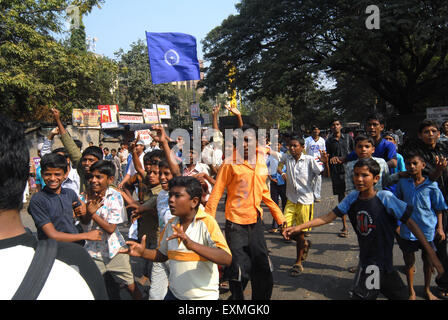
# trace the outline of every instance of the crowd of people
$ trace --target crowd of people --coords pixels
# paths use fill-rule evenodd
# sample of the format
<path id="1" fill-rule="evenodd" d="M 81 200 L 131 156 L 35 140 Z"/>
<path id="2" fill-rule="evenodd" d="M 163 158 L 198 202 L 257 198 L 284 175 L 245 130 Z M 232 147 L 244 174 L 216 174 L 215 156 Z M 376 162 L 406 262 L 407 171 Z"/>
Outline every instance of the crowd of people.
<path id="1" fill-rule="evenodd" d="M 439 298 L 448 297 L 448 261 L 446 245 L 448 181 L 446 135 L 448 126 L 445 122 L 441 128 L 431 120 L 422 120 L 414 138 L 412 133 L 385 131 L 385 120 L 381 114 L 373 113 L 364 118 L 364 131 L 343 133 L 342 121 L 335 119 L 329 124 L 330 134 L 324 138 L 319 127 L 313 124 L 309 136 L 291 131 L 265 140 L 256 135 L 239 136 L 239 132 L 257 132 L 257 127 L 244 123 L 238 109 L 225 106 L 237 117 L 239 130 L 231 141 L 225 141 L 218 117 L 220 105 L 213 109 L 213 138 L 202 137 L 200 152 L 181 138 L 171 140 L 162 125 L 154 125 L 151 145 L 147 146 L 139 139 L 123 142 L 117 150 L 91 144 L 85 149 L 70 136 L 60 119 L 58 110 L 52 109 L 56 126 L 38 149 L 41 162 L 36 171 L 37 192 L 31 197 L 28 208 L 37 230 L 36 237 L 20 223 L 19 214 L 29 173 L 29 155 L 23 131 L 14 123 L 0 115 L 0 170 L 1 174 L 0 219 L 0 241 L 1 277 L 10 284 L 0 289 L 0 299 L 24 298 L 19 289 L 36 274 L 31 267 L 41 261 L 40 269 L 48 271 L 31 298 L 48 299 L 109 299 L 106 274 L 129 291 L 133 299 L 168 300 L 219 300 L 220 289 L 228 287 L 231 300 L 244 300 L 246 285 L 251 282 L 253 300 L 270 300 L 273 288 L 273 266 L 266 243 L 261 202 L 267 206 L 273 218 L 269 233 L 279 233 L 287 240 L 295 241 L 297 250 L 289 271 L 291 278 L 303 274 L 312 244 L 309 230 L 341 218 L 342 227 L 338 236 L 345 238 L 349 235 L 348 219 L 356 234 L 359 246 L 359 264 L 350 268 L 355 277 L 349 294 L 355 299 L 376 299 L 380 293 L 390 299 L 416 299 L 414 287 L 415 252 L 421 250 L 424 269 L 424 297 L 430 300 L 438 299 L 431 291 L 431 278 L 435 268 L 438 273 L 436 280 Z M 321 201 L 322 174 L 331 179 L 333 193 L 338 199 L 338 205 L 328 213 L 314 217 L 314 204 Z M 403 254 L 408 290 L 398 285 L 401 280 L 393 266 L 392 253 L 395 240 Z M 136 279 L 131 267 L 130 256 L 145 260 L 143 277 Z M 221 229 L 215 218 L 219 203 L 225 194 L 225 227 Z M 372 266 L 378 270 L 379 286 L 368 286 Z M 42 251 L 37 248 L 53 245 L 54 256 L 38 259 Z M 137 283 L 149 282 L 149 293 L 141 292 Z M 54 136 L 59 136 L 64 147 L 53 149 Z M 126 222 L 130 228 L 128 235 L 123 235 L 118 227 Z M 238 138 L 243 144 L 238 148 Z M 41 266 L 50 260 L 46 268 Z"/>

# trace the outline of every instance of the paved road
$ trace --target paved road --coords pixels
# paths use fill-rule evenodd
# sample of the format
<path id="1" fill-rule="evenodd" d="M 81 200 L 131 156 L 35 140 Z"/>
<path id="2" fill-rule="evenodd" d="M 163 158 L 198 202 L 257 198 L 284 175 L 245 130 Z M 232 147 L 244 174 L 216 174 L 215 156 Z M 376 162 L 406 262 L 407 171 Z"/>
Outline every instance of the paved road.
<path id="1" fill-rule="evenodd" d="M 272 300 L 341 300 L 350 299 L 348 294 L 354 274 L 347 272 L 348 268 L 357 264 L 358 248 L 356 237 L 351 226 L 348 238 L 341 238 L 337 236 L 342 224 L 341 220 L 337 219 L 333 223 L 311 230 L 312 245 L 307 260 L 304 264 L 304 272 L 298 277 L 289 277 L 289 270 L 295 260 L 295 243 L 286 243 L 279 234 L 271 234 L 266 231 L 265 235 L 267 244 L 271 251 L 271 259 L 274 266 L 274 286 Z M 322 189 L 322 201 L 315 204 L 315 217 L 328 213 L 337 205 L 337 198 L 332 195 L 331 182 L 328 178 L 323 178 Z M 417 299 L 423 299 L 423 267 L 419 253 L 417 255 L 417 270 L 414 281 Z M 394 264 L 399 271 L 404 264 L 402 256 L 397 244 L 394 248 Z M 35 232 L 35 225 L 25 209 L 21 211 L 23 224 Z M 224 215 L 224 204 L 222 199 L 216 217 L 223 230 L 225 220 Z M 135 277 L 140 277 L 142 268 L 141 260 L 132 258 L 132 263 Z M 264 207 L 264 218 L 266 230 L 270 229 L 272 218 L 267 207 Z M 121 290 L 120 295 L 123 300 L 130 298 L 125 290 Z M 246 298 L 250 298 L 251 289 L 249 284 L 245 292 Z M 123 235 L 127 235 L 128 227 L 120 226 Z M 147 292 L 149 283 L 139 287 L 142 291 Z M 221 294 L 221 299 L 227 299 L 229 295 L 228 291 Z M 401 278 L 406 283 L 405 275 L 400 271 Z M 433 278 L 432 285 L 436 286 Z M 380 295 L 380 300 L 385 298 Z"/>

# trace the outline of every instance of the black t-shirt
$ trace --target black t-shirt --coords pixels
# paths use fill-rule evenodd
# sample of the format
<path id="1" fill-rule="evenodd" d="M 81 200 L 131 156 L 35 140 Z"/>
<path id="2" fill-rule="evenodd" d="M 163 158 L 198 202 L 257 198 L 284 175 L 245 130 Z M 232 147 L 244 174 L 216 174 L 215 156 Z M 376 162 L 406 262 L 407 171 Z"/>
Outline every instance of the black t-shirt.
<path id="1" fill-rule="evenodd" d="M 77 234 L 78 230 L 74 224 L 73 211 L 73 202 L 79 202 L 78 197 L 74 191 L 70 189 L 62 188 L 60 194 L 49 193 L 46 187 L 41 191 L 32 196 L 29 204 L 28 211 L 35 223 L 37 229 L 38 239 L 48 239 L 47 235 L 43 232 L 41 228 L 48 223 L 52 223 L 57 231 L 72 234 Z"/>
<path id="2" fill-rule="evenodd" d="M 69 266 L 78 272 L 88 286 L 95 300 L 108 300 L 108 296 L 103 278 L 98 268 L 86 250 L 78 245 L 71 243 L 58 242 L 58 247 L 56 260 L 66 265 L 65 270 Z M 0 253 L 3 249 L 6 254 L 11 265 L 11 259 L 16 259 L 18 264 L 23 264 L 24 257 L 19 254 L 23 254 L 22 247 L 29 247 L 35 249 L 37 245 L 37 239 L 29 233 L 25 233 L 16 237 L 2 240 L 0 240 Z M 85 286 L 85 284 L 76 282 L 73 278 L 69 279 L 73 274 L 62 271 L 61 264 L 53 264 L 48 281 L 52 281 L 49 288 L 62 290 L 73 290 L 79 286 Z M 1 290 L 9 290 L 11 297 L 17 288 L 2 288 Z M 69 294 L 61 294 L 61 298 L 67 297 L 71 298 Z M 51 292 L 52 296 L 58 297 L 58 292 Z M 29 252 L 32 256 L 35 253 Z M 28 261 L 32 258 L 30 255 Z"/>
<path id="3" fill-rule="evenodd" d="M 349 134 L 345 134 L 341 133 L 339 140 L 336 139 L 333 134 L 328 137 L 326 141 L 326 151 L 330 158 L 337 157 L 346 157 L 354 148 L 354 140 Z M 343 164 L 330 164 L 330 168 L 331 174 L 344 174 L 345 172 Z"/>
<path id="4" fill-rule="evenodd" d="M 398 219 L 404 223 L 406 223 L 412 213 L 413 207 L 395 197 L 391 192 L 382 190 L 378 192 L 373 198 L 366 200 L 358 199 L 359 193 L 357 190 L 352 192 L 332 211 L 341 218 L 346 213 L 357 235 L 360 251 L 360 259 L 362 267 L 364 268 L 370 265 L 376 265 L 381 270 L 389 272 L 393 271 L 393 266 L 392 259 L 393 255 L 394 235 L 395 230 L 398 226 L 397 221 Z"/>

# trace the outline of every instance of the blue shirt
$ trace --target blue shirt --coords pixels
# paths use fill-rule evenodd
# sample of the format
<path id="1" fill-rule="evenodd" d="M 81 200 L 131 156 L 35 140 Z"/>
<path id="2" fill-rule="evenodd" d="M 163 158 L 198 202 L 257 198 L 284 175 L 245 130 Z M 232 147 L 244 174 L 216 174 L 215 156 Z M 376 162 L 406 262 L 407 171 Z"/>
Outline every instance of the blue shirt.
<path id="1" fill-rule="evenodd" d="M 360 250 L 360 256 L 361 266 L 364 268 L 370 265 L 376 265 L 381 271 L 393 271 L 393 256 L 394 234 L 397 224 L 398 219 L 406 223 L 412 212 L 412 207 L 400 200 L 388 191 L 382 190 L 370 199 L 359 199 L 359 191 L 354 191 L 348 194 L 338 205 L 333 211 L 337 216 L 341 217 L 346 214 L 348 216 L 357 236 Z"/>
<path id="2" fill-rule="evenodd" d="M 387 140 L 383 139 L 381 139 L 379 143 L 375 146 L 375 151 L 372 155 L 372 157 L 383 158 L 386 162 L 392 159 L 396 159 L 397 157 L 396 147 L 395 144 Z M 353 150 L 347 157 L 347 161 L 351 161 L 359 159 L 358 158 L 357 154 Z"/>
<path id="3" fill-rule="evenodd" d="M 281 175 L 277 172 L 279 162 L 276 158 L 270 155 L 269 156 L 266 163 L 266 164 L 268 168 L 269 174 L 271 178 L 277 180 L 277 184 L 278 186 L 286 184 L 285 183 L 285 182 Z M 286 173 L 286 166 L 283 166 L 282 171 Z M 279 153 L 282 155 L 285 153 L 281 152 Z"/>
<path id="4" fill-rule="evenodd" d="M 429 241 L 434 241 L 435 228 L 437 224 L 437 218 L 436 211 L 446 210 L 448 207 L 445 202 L 443 195 L 438 186 L 437 182 L 432 181 L 426 177 L 426 180 L 421 184 L 415 187 L 413 178 L 401 179 L 397 182 L 396 196 L 400 199 L 413 206 L 412 216 L 411 217 L 416 223 L 424 234 L 426 239 Z M 418 240 L 405 224 L 400 227 L 400 235 L 403 239 L 415 241 Z"/>
<path id="5" fill-rule="evenodd" d="M 36 184 L 42 185 L 41 186 L 41 190 L 45 187 L 45 183 L 42 177 L 41 172 L 41 166 L 38 166 L 36 169 Z"/>
<path id="6" fill-rule="evenodd" d="M 397 153 L 397 167 L 395 168 L 390 168 L 390 174 L 393 174 L 406 171 L 404 160 L 403 156 L 401 154 Z M 396 192 L 396 184 L 389 186 L 386 189 L 390 191 L 395 194 Z"/>
<path id="7" fill-rule="evenodd" d="M 74 191 L 70 189 L 61 188 L 60 194 L 49 193 L 45 187 L 43 190 L 33 195 L 29 203 L 28 212 L 32 217 L 36 226 L 38 239 L 48 239 L 47 235 L 43 232 L 42 227 L 48 223 L 52 223 L 57 231 L 72 234 L 77 234 L 78 231 L 74 223 L 72 202 L 80 203 L 78 197 Z"/>

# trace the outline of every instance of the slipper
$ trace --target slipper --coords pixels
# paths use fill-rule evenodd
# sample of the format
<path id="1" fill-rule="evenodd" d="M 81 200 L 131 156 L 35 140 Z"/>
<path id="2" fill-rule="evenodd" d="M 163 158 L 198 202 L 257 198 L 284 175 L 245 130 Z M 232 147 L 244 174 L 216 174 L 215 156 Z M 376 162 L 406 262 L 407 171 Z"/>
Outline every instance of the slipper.
<path id="1" fill-rule="evenodd" d="M 311 240 L 307 240 L 308 245 L 304 248 L 304 253 L 303 251 L 302 259 L 300 260 L 305 261 L 308 255 L 309 249 L 310 249 L 312 244 Z"/>
<path id="2" fill-rule="evenodd" d="M 294 264 L 290 270 L 290 276 L 295 277 L 299 276 L 303 271 L 303 266 L 298 264 Z"/>
<path id="3" fill-rule="evenodd" d="M 348 237 L 348 230 L 344 230 L 346 231 L 341 231 L 338 235 L 339 237 L 346 238 Z"/>
<path id="4" fill-rule="evenodd" d="M 268 233 L 277 233 L 278 231 L 278 229 L 274 229 L 276 228 L 268 230 Z"/>

